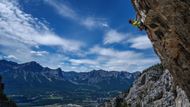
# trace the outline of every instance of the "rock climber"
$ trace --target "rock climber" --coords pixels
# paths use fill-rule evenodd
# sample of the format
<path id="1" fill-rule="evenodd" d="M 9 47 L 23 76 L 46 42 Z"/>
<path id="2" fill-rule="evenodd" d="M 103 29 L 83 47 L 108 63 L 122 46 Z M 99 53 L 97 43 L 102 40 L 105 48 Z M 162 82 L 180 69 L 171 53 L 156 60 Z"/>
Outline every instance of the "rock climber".
<path id="1" fill-rule="evenodd" d="M 136 19 L 129 19 L 129 23 L 136 27 L 138 27 L 140 31 L 141 31 L 145 29 L 146 31 L 146 26 L 144 25 L 142 21 L 141 22 L 139 16 L 136 16 Z"/>

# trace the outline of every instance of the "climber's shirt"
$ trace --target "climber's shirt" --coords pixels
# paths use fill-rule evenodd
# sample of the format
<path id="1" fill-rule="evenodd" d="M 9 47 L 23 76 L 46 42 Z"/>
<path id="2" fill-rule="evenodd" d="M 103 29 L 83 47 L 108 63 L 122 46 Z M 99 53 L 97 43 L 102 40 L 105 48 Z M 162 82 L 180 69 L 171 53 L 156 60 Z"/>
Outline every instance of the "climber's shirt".
<path id="1" fill-rule="evenodd" d="M 140 27 L 141 26 L 141 22 L 136 20 L 133 20 L 132 23 L 133 26 Z"/>

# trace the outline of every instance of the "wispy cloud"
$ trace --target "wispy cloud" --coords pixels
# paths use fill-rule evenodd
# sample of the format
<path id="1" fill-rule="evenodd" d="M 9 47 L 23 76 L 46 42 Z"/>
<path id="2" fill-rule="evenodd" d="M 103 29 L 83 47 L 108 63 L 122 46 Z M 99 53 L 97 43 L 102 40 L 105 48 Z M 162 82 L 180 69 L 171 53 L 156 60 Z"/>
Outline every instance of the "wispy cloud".
<path id="1" fill-rule="evenodd" d="M 127 37 L 127 35 L 123 33 L 118 32 L 115 30 L 108 30 L 110 31 L 106 32 L 104 39 L 104 44 L 111 44 L 116 43 L 120 43 L 124 41 L 126 41 Z"/>
<path id="2" fill-rule="evenodd" d="M 26 13 L 21 10 L 19 5 L 16 1 L 10 0 L 1 0 L 0 3 L 0 35 L 0 44 L 1 56 L 4 55 L 4 56 L 0 58 L 3 58 L 11 60 L 17 60 L 17 62 L 27 62 L 33 60 L 40 62 L 42 65 L 51 67 L 56 68 L 60 62 L 62 62 L 67 59 L 67 55 L 66 57 L 62 52 L 62 51 L 68 53 L 75 53 L 76 51 L 80 51 L 82 46 L 84 46 L 84 44 L 79 41 L 75 40 L 66 39 L 56 34 L 52 31 L 41 21 L 31 15 Z M 40 51 L 40 46 L 45 46 L 49 48 L 53 48 L 56 47 L 56 50 L 61 50 L 61 52 L 56 52 L 52 53 L 44 50 L 45 51 Z"/>
<path id="3" fill-rule="evenodd" d="M 101 69 L 113 71 L 130 71 L 128 72 L 140 71 L 148 67 L 153 64 L 159 63 L 159 59 L 154 57 L 144 57 L 143 53 L 141 53 L 129 50 L 124 51 L 120 51 L 110 48 L 106 48 L 98 46 L 96 46 L 90 49 L 88 54 L 93 54 L 97 57 L 93 59 L 74 59 L 70 60 L 71 64 L 71 66 L 74 65 L 78 67 L 82 67 L 81 66 L 85 69 L 88 68 L 88 70 L 97 69 Z"/>
<path id="4" fill-rule="evenodd" d="M 24 13 L 14 2 L 9 2 L 4 0 L 0 2 L 0 16 L 1 14 L 0 20 L 1 38 L 9 38 L 9 40 L 16 40 L 32 46 L 37 44 L 42 45 L 55 46 L 59 46 L 63 49 L 67 51 L 72 51 L 79 50 L 82 45 L 82 43 L 78 41 L 74 40 L 69 40 L 64 38 L 57 35 L 49 29 L 46 25 L 36 18 L 33 17 L 29 14 Z M 71 46 L 72 44 L 72 48 Z"/>
<path id="5" fill-rule="evenodd" d="M 55 8 L 55 9 L 61 16 L 69 18 L 76 20 L 78 20 L 78 16 L 79 17 L 75 11 L 68 6 L 64 4 L 59 2 L 56 0 L 45 0 L 45 2 L 49 4 L 51 6 Z"/>
<path id="6" fill-rule="evenodd" d="M 82 51 L 82 49 L 85 44 L 77 40 L 66 39 L 62 36 L 56 34 L 42 21 L 38 19 L 33 17 L 33 16 L 22 11 L 16 1 L 12 0 L 1 0 L 0 3 L 0 42 L 1 58 L 13 60 L 17 60 L 21 62 L 25 62 L 33 60 L 37 61 L 43 65 L 54 68 L 61 67 L 65 70 L 88 71 L 94 69 L 116 70 L 129 71 L 134 71 L 141 70 L 155 63 L 159 62 L 159 60 L 153 57 L 149 58 L 144 57 L 143 53 L 138 52 L 130 50 L 121 51 L 111 48 L 106 48 L 102 46 L 97 45 L 85 50 L 87 51 Z M 104 37 L 103 44 L 107 46 L 108 44 L 121 43 L 125 45 L 125 43 L 129 43 L 131 48 L 140 49 L 147 49 L 151 47 L 151 45 L 145 35 L 136 36 L 116 31 L 118 30 L 111 29 L 107 23 L 106 20 L 89 16 L 86 17 L 79 14 L 70 7 L 57 1 L 53 0 L 46 0 L 61 16 L 75 21 L 89 29 L 100 27 L 108 28 L 106 33 Z M 81 56 L 74 57 L 66 54 L 78 54 L 78 52 Z M 56 52 L 49 51 L 53 48 L 56 48 Z M 44 46 L 48 49 L 46 50 L 40 48 Z M 87 57 L 88 55 L 94 58 Z M 49 47 L 50 49 L 48 52 Z"/>
<path id="7" fill-rule="evenodd" d="M 32 51 L 34 50 L 30 51 L 31 54 L 35 56 L 43 56 L 49 54 L 49 52 L 45 51 Z"/>
<path id="8" fill-rule="evenodd" d="M 3 56 L 4 59 L 11 60 L 18 60 L 18 58 L 16 56 L 12 55 L 6 55 L 8 56 Z"/>
<path id="9" fill-rule="evenodd" d="M 128 59 L 133 58 L 137 58 L 142 54 L 137 53 L 133 51 L 119 51 L 109 48 L 105 48 L 97 46 L 93 47 L 90 51 L 91 53 L 95 53 L 99 55 L 101 55 L 105 57 L 111 58 L 115 58 L 124 59 L 122 58 Z"/>
<path id="10" fill-rule="evenodd" d="M 85 26 L 86 28 L 90 29 L 98 27 L 109 28 L 109 26 L 107 22 L 100 18 L 87 17 L 86 19 L 81 20 L 81 24 Z"/>
<path id="11" fill-rule="evenodd" d="M 131 48 L 140 49 L 148 49 L 152 48 L 152 45 L 150 41 L 146 35 L 143 35 L 136 37 L 129 40 L 130 43 L 132 43 L 131 47 L 130 45 Z"/>
<path id="12" fill-rule="evenodd" d="M 73 65 L 97 65 L 98 63 L 96 61 L 88 59 L 71 59 L 69 60 L 72 64 Z"/>
<path id="13" fill-rule="evenodd" d="M 112 29 L 110 30 L 105 33 L 103 42 L 105 45 L 108 44 L 112 44 L 116 43 L 125 45 L 126 44 L 130 44 L 130 47 L 136 49 L 145 50 L 143 49 L 148 49 L 152 48 L 152 45 L 150 41 L 147 36 L 148 35 L 136 35 L 128 33 L 125 33 L 119 32 L 115 30 Z"/>
<path id="14" fill-rule="evenodd" d="M 84 16 L 77 13 L 72 7 L 62 3 L 55 0 L 45 0 L 46 3 L 53 7 L 58 14 L 63 17 L 66 18 L 70 19 L 87 28 L 87 29 L 98 28 L 98 27 L 109 28 L 109 26 L 107 22 L 102 18 L 98 18 L 90 16 Z"/>

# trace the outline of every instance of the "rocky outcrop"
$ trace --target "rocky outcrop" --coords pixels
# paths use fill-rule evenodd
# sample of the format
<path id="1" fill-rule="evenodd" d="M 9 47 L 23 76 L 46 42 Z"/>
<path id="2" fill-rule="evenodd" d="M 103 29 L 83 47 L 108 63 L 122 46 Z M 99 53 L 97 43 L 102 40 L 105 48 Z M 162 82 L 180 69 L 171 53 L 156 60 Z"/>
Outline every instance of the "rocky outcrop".
<path id="1" fill-rule="evenodd" d="M 4 93 L 3 91 L 4 89 L 4 84 L 1 82 L 2 80 L 0 75 L 0 107 L 16 107 L 16 104 L 8 99 Z"/>
<path id="2" fill-rule="evenodd" d="M 174 79 L 176 87 L 178 84 L 186 93 L 189 99 L 190 99 L 190 0 L 132 0 L 132 2 L 136 10 L 138 15 L 140 16 L 142 21 L 147 28 L 147 32 L 148 36 L 152 43 L 156 52 L 160 58 L 162 63 L 171 73 Z"/>
<path id="3" fill-rule="evenodd" d="M 136 80 L 128 93 L 124 93 L 108 102 L 104 104 L 104 107 L 190 107 L 190 104 L 187 97 L 185 93 L 182 89 L 177 86 L 176 88 L 174 84 L 173 78 L 168 70 L 164 70 L 162 66 L 160 65 L 155 65 L 144 71 L 140 77 Z"/>

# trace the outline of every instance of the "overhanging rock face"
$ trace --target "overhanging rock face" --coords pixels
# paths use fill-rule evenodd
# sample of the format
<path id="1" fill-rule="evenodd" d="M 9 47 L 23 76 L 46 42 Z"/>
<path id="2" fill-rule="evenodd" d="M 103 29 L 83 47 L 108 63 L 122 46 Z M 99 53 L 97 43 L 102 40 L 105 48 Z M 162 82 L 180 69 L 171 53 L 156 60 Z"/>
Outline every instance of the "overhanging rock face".
<path id="1" fill-rule="evenodd" d="M 136 10 L 138 15 L 140 16 L 142 21 L 148 27 L 147 32 L 148 36 L 151 41 L 156 52 L 160 58 L 162 63 L 171 73 L 174 78 L 175 83 L 179 85 L 186 93 L 189 99 L 190 99 L 190 0 L 132 0 L 132 2 Z"/>

